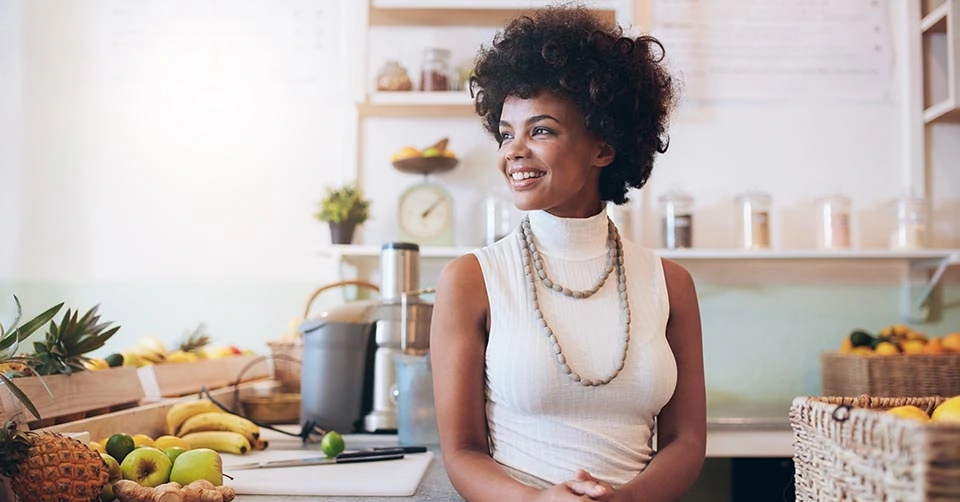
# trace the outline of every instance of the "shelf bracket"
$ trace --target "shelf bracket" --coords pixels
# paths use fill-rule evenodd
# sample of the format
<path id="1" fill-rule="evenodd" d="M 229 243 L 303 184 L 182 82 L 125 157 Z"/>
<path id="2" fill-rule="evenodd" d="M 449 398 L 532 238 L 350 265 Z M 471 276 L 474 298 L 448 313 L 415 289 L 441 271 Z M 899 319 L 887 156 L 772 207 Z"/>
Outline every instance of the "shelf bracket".
<path id="1" fill-rule="evenodd" d="M 927 322 L 930 318 L 930 308 L 929 301 L 932 294 L 938 286 L 946 270 L 951 266 L 960 265 L 960 251 L 938 260 L 911 261 L 909 265 L 909 275 L 902 288 L 902 294 L 903 314 L 907 322 L 914 323 L 920 323 Z"/>

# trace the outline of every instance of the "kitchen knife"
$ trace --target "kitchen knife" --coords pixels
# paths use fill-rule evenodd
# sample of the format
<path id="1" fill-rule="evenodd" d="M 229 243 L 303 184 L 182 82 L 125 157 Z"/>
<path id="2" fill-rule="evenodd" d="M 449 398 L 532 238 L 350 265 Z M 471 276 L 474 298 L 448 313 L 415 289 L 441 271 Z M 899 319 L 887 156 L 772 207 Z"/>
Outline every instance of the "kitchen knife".
<path id="1" fill-rule="evenodd" d="M 332 458 L 324 456 L 295 459 L 278 460 L 248 463 L 231 466 L 225 466 L 224 471 L 267 468 L 292 467 L 315 465 L 321 465 L 379 461 L 402 459 L 405 454 L 402 448 L 390 448 L 392 449 L 370 450 L 344 453 Z"/>

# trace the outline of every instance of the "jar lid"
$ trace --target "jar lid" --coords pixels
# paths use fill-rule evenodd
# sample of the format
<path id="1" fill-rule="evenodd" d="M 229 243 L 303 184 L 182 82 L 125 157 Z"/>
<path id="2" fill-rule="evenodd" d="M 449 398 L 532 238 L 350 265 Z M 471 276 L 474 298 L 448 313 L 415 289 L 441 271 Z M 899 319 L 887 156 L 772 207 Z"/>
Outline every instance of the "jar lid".
<path id="1" fill-rule="evenodd" d="M 693 197 L 683 190 L 676 188 L 672 188 L 661 195 L 658 199 L 659 202 L 664 205 L 669 203 L 686 204 L 693 204 Z"/>
<path id="2" fill-rule="evenodd" d="M 773 200 L 769 193 L 751 190 L 738 195 L 736 199 L 738 203 L 748 202 L 762 204 L 768 204 Z"/>
<path id="3" fill-rule="evenodd" d="M 449 59 L 451 55 L 450 50 L 445 48 L 426 48 L 423 53 L 423 57 L 430 60 L 443 59 Z"/>

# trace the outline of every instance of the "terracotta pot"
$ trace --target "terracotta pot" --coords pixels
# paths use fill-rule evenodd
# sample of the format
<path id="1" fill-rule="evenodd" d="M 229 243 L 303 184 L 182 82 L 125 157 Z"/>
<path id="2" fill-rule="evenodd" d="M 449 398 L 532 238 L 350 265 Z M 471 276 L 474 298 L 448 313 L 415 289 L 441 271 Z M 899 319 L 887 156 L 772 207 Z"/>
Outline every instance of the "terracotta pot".
<path id="1" fill-rule="evenodd" d="M 349 222 L 333 223 L 329 223 L 329 226 L 331 234 L 331 244 L 351 244 L 357 224 L 354 222 Z"/>

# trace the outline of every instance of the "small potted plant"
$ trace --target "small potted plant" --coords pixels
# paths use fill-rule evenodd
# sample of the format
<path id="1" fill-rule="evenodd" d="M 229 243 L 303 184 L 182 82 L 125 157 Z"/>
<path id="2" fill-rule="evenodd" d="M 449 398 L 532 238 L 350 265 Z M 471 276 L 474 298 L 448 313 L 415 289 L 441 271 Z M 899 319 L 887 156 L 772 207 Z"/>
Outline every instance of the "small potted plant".
<path id="1" fill-rule="evenodd" d="M 331 234 L 331 243 L 336 244 L 351 244 L 356 226 L 366 221 L 369 216 L 370 201 L 364 198 L 362 191 L 358 187 L 351 185 L 338 188 L 328 187 L 326 194 L 319 204 L 319 209 L 314 215 L 318 220 L 328 222 Z"/>

